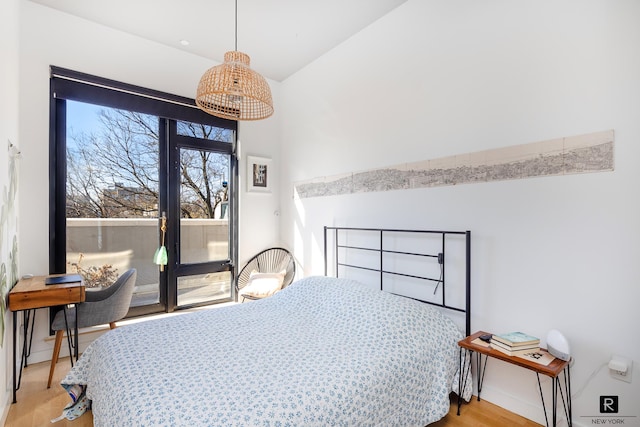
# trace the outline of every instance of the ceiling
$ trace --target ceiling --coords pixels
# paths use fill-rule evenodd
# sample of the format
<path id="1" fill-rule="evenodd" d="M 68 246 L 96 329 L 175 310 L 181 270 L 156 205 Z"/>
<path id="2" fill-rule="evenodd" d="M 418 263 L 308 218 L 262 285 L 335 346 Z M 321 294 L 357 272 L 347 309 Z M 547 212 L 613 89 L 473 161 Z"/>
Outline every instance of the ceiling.
<path id="1" fill-rule="evenodd" d="M 406 1 L 402 0 L 238 0 L 238 50 L 247 53 L 251 58 L 251 67 L 266 77 L 278 81 L 282 81 L 314 60 Z M 56 9 L 103 25 L 223 63 L 224 52 L 234 50 L 235 1 L 228 0 L 30 0 L 36 3 Z"/>

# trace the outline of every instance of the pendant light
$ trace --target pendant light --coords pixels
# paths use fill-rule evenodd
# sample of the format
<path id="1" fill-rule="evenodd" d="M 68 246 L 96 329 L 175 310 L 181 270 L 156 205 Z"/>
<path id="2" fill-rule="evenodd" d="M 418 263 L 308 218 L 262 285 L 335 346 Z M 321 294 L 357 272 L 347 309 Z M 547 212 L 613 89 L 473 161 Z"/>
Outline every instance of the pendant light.
<path id="1" fill-rule="evenodd" d="M 237 24 L 238 8 L 235 0 L 235 50 L 226 52 L 224 56 L 224 63 L 213 67 L 206 71 L 202 77 L 197 88 L 196 103 L 200 109 L 212 115 L 226 119 L 237 120 L 258 120 L 266 118 L 272 115 L 274 110 L 270 88 L 265 79 L 261 75 L 250 68 L 250 58 L 247 54 L 237 51 Z"/>

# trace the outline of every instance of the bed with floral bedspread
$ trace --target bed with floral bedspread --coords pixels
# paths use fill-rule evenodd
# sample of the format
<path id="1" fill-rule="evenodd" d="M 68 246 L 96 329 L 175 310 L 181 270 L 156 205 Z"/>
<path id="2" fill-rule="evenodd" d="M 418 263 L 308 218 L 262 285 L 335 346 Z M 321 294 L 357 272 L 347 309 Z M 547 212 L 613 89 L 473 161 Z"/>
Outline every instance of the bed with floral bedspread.
<path id="1" fill-rule="evenodd" d="M 450 391 L 457 391 L 459 356 L 457 342 L 464 336 L 451 320 L 427 304 L 369 288 L 353 280 L 311 276 L 296 282 L 267 299 L 132 324 L 114 329 L 94 341 L 61 383 L 68 390 L 86 389 L 86 397 L 91 400 L 95 426 L 423 426 L 442 418 L 450 410 Z M 471 380 L 463 396 L 469 400 Z"/>

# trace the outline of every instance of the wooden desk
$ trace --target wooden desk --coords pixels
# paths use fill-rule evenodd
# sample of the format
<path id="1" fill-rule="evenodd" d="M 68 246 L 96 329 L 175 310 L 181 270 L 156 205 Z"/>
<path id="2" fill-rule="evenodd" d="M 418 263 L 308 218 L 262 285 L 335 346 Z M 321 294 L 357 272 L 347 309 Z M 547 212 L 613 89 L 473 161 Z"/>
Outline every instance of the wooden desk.
<path id="1" fill-rule="evenodd" d="M 17 312 L 22 310 L 24 318 L 24 341 L 20 369 L 20 374 L 27 361 L 27 341 L 29 324 L 28 313 L 32 314 L 35 321 L 35 309 L 78 303 L 85 301 L 85 289 L 83 281 L 51 285 L 46 285 L 45 281 L 49 276 L 37 276 L 27 279 L 20 279 L 8 294 L 8 307 L 13 313 L 13 403 L 16 403 L 16 392 L 19 387 L 16 376 L 17 359 L 16 355 L 17 329 Z M 76 356 L 77 358 L 78 341 L 77 318 L 74 329 Z M 33 320 L 31 327 L 33 334 Z"/>
<path id="2" fill-rule="evenodd" d="M 542 374 L 552 379 L 552 425 L 556 427 L 557 421 L 557 404 L 558 392 L 560 393 L 568 424 L 572 426 L 571 412 L 570 361 L 566 361 L 556 358 L 547 365 L 540 364 L 523 358 L 508 355 L 489 346 L 480 345 L 472 342 L 488 332 L 479 331 L 458 342 L 460 349 L 460 365 L 462 366 L 463 349 L 473 354 L 475 352 L 477 356 L 477 379 L 478 389 L 477 399 L 480 400 L 480 395 L 487 361 L 489 357 L 501 360 L 508 363 L 513 364 L 532 371 L 536 373 L 541 398 L 545 415 L 546 426 L 549 426 L 546 408 L 539 375 Z M 461 367 L 460 390 L 459 396 L 464 388 L 462 381 L 462 371 L 466 369 Z M 460 415 L 461 398 L 459 397 L 458 402 L 458 415 Z M 485 356 L 484 366 L 482 366 L 482 355 Z M 564 381 L 561 381 L 560 376 L 563 372 Z"/>

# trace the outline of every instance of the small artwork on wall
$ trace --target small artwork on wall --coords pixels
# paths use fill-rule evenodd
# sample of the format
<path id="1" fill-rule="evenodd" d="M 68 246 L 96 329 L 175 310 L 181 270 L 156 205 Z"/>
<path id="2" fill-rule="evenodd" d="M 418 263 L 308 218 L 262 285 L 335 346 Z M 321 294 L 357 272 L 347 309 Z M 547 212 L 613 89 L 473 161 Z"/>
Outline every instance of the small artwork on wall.
<path id="1" fill-rule="evenodd" d="M 261 157 L 247 156 L 247 173 L 248 191 L 253 192 L 271 192 L 271 180 L 272 176 L 271 169 L 271 159 Z"/>

